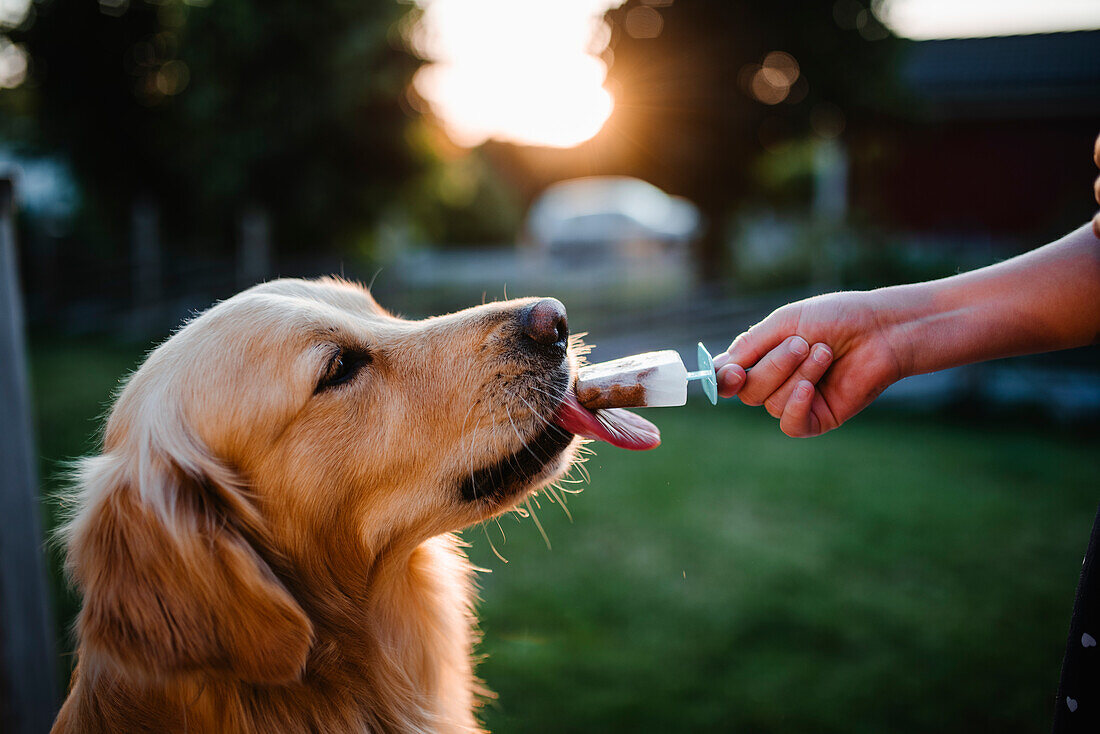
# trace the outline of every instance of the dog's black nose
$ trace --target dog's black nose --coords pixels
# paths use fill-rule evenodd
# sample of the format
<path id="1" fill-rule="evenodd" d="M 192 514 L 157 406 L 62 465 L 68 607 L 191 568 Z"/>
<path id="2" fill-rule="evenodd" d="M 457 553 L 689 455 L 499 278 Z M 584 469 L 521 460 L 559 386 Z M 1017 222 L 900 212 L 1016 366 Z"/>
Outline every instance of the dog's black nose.
<path id="1" fill-rule="evenodd" d="M 559 346 L 564 347 L 569 332 L 565 307 L 560 301 L 552 298 L 545 298 L 528 307 L 521 317 L 524 334 L 537 344 L 545 346 Z"/>

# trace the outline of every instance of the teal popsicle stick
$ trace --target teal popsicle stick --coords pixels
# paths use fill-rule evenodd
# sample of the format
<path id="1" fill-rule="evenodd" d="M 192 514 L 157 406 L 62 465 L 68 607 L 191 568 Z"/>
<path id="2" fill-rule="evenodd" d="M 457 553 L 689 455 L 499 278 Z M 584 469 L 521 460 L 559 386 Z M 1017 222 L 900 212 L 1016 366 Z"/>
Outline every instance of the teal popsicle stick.
<path id="1" fill-rule="evenodd" d="M 704 391 L 713 406 L 717 404 L 717 381 L 712 359 L 708 351 L 702 343 L 698 343 L 697 348 L 698 370 L 687 374 L 688 381 L 700 380 Z"/>

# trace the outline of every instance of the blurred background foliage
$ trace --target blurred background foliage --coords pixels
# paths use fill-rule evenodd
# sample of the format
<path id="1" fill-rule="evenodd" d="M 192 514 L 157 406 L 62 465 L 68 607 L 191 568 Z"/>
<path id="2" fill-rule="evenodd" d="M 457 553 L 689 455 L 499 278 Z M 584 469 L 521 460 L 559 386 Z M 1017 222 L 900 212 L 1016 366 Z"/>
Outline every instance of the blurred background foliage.
<path id="1" fill-rule="evenodd" d="M 23 144 L 63 154 L 72 162 L 87 200 L 83 213 L 97 221 L 113 242 L 125 241 L 130 203 L 140 197 L 153 197 L 163 206 L 166 230 L 191 245 L 222 232 L 244 205 L 259 205 L 276 212 L 279 246 L 291 249 L 347 245 L 382 212 L 402 183 L 420 171 L 414 150 L 405 144 L 408 119 L 397 103 L 416 65 L 390 29 L 404 9 L 395 4 L 371 2 L 323 2 L 304 10 L 295 2 L 142 2 L 114 4 L 53 0 L 33 4 L 33 21 L 12 32 L 12 40 L 24 45 L 31 61 L 28 83 L 1 96 L 9 128 Z"/>
<path id="2" fill-rule="evenodd" d="M 1096 111 L 1091 33 L 1064 34 L 1017 48 L 973 38 L 967 48 L 901 38 L 885 25 L 890 3 L 850 1 L 770 4 L 592 0 L 591 52 L 613 106 L 594 134 L 565 147 L 549 147 L 494 134 L 475 147 L 452 142 L 444 109 L 412 81 L 419 68 L 446 64 L 449 51 L 418 40 L 417 30 L 431 5 L 325 0 L 303 9 L 299 3 L 196 0 L 10 0 L 27 11 L 8 18 L 4 41 L 10 61 L 26 66 L 0 94 L 0 146 L 16 164 L 48 158 L 59 162 L 75 184 L 74 204 L 47 222 L 29 205 L 21 223 L 50 262 L 27 263 L 35 291 L 58 287 L 38 270 L 87 272 L 88 252 L 115 259 L 118 271 L 135 263 L 135 221 L 152 210 L 161 261 L 204 255 L 218 261 L 235 255 L 249 212 L 264 219 L 267 269 L 260 273 L 310 271 L 317 259 L 342 262 L 357 271 L 392 263 L 396 253 L 425 248 L 507 247 L 526 240 L 524 212 L 551 183 L 580 176 L 623 175 L 640 178 L 697 206 L 702 224 L 691 238 L 689 260 L 695 277 L 723 293 L 775 282 L 789 286 L 858 284 L 841 269 L 827 277 L 808 257 L 756 273 L 735 233 L 762 212 L 808 219 L 805 249 L 819 251 L 820 219 L 838 217 L 869 246 L 849 248 L 848 259 L 890 257 L 873 233 L 875 226 L 893 233 L 999 238 L 994 247 L 1007 255 L 1064 229 L 1087 213 L 1088 201 L 1080 193 L 1090 162 L 1071 150 L 1088 140 Z M 495 34 L 514 36 L 512 48 L 540 44 L 537 12 L 526 25 L 501 26 Z M 1011 170 L 1027 163 L 1037 180 L 1026 193 L 1011 185 Z M 240 277 L 199 290 L 219 296 L 241 285 Z M 829 188 L 845 190 L 835 206 L 818 200 Z M 828 145 L 843 164 L 829 177 Z M 467 14 L 505 12 L 483 3 Z M 30 313 L 47 320 L 59 314 L 48 308 Z M 169 323 L 180 313 L 177 307 L 161 315 Z"/>
<path id="3" fill-rule="evenodd" d="M 1071 26 L 1013 27 L 1014 2 L 988 4 L 966 32 L 904 30 L 912 0 L 761 3 L 744 0 L 588 0 L 559 4 L 522 0 L 269 0 L 0 0 L 0 175 L 14 178 L 19 207 L 17 228 L 30 338 L 45 525 L 56 526 L 67 460 L 96 450 L 100 420 L 125 373 L 187 316 L 264 278 L 335 273 L 370 283 L 382 304 L 415 318 L 508 296 L 553 295 L 567 303 L 573 331 L 587 331 L 595 360 L 703 341 L 715 352 L 778 304 L 826 290 L 935 278 L 988 264 L 1059 236 L 1093 213 L 1091 144 L 1100 128 L 1100 17 Z M 814 442 L 788 442 L 766 417 L 733 405 L 660 412 L 663 448 L 644 457 L 602 448 L 589 463 L 591 490 L 569 500 L 573 521 L 552 504 L 536 508 L 555 549 L 549 551 L 532 523 L 509 517 L 465 533 L 484 575 L 485 679 L 502 697 L 486 706 L 485 719 L 497 731 L 1033 731 L 1049 720 L 1073 588 L 1095 501 L 1100 364 L 1095 348 L 940 373 L 902 382 L 844 431 Z M 50 550 L 57 632 L 67 672 L 77 600 L 64 584 L 57 548 Z"/>

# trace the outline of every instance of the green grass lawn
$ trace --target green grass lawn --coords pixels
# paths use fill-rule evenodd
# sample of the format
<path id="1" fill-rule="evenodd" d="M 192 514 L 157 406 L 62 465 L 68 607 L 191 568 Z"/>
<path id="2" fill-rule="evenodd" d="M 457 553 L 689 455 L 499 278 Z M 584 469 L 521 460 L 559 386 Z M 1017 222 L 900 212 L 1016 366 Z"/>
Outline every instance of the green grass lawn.
<path id="1" fill-rule="evenodd" d="M 567 500 L 572 519 L 543 497 L 537 514 L 554 548 L 549 550 L 533 521 L 512 516 L 466 531 L 475 563 L 492 571 L 482 575 L 483 678 L 500 696 L 483 710 L 484 721 L 496 732 L 631 731 L 850 732 L 1034 732 L 1048 729 L 1074 588 L 1096 503 L 1100 462 L 1097 440 L 1043 427 L 915 419 L 872 410 L 833 434 L 814 440 L 792 441 L 760 410 L 694 403 L 687 408 L 649 411 L 663 429 L 663 447 L 640 455 L 600 445 L 586 465 L 592 482 Z M 58 462 L 93 447 L 97 421 L 119 377 L 139 360 L 142 349 L 37 343 L 32 364 L 45 486 L 56 487 Z M 67 625 L 75 607 L 70 597 L 61 597 L 59 629 Z M 489 539 L 509 563 L 494 556 Z"/>
<path id="2" fill-rule="evenodd" d="M 635 454 L 602 447 L 588 465 L 592 480 L 582 495 L 570 498 L 571 524 L 557 506 L 544 503 L 539 516 L 554 547 L 550 551 L 530 521 L 501 520 L 509 541 L 504 545 L 494 524 L 487 531 L 509 563 L 497 561 L 480 529 L 468 532 L 476 562 L 493 570 L 483 578 L 484 678 L 500 695 L 484 716 L 495 731 L 1002 732 L 1048 729 L 1075 583 L 1097 499 L 1097 443 L 1024 427 L 956 426 L 871 412 L 827 437 L 800 441 L 785 438 L 765 414 L 736 405 L 695 405 L 649 412 L 663 429 L 664 445 L 651 453 Z"/>

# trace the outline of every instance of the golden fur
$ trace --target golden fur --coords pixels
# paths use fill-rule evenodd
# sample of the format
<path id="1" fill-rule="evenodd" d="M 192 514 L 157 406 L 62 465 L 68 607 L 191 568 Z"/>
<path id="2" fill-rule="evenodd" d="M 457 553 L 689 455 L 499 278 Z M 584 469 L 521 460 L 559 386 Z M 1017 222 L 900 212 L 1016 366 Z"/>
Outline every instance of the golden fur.
<path id="1" fill-rule="evenodd" d="M 387 315 L 363 288 L 340 281 L 280 280 L 255 287 L 207 310 L 153 352 L 124 387 L 108 419 L 102 454 L 81 463 L 73 519 L 65 530 L 70 574 L 85 598 L 78 622 L 78 667 L 53 732 L 479 732 L 474 713 L 480 689 L 470 661 L 476 638 L 471 567 L 453 531 L 502 512 L 564 472 L 572 459 L 576 440 L 547 423 L 573 372 L 572 355 L 526 349 L 518 320 L 534 299 L 491 304 L 415 323 Z M 318 387 L 342 373 L 335 356 L 359 366 L 345 382 Z"/>

